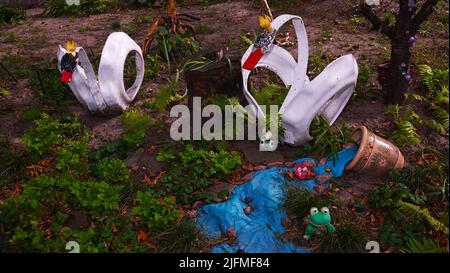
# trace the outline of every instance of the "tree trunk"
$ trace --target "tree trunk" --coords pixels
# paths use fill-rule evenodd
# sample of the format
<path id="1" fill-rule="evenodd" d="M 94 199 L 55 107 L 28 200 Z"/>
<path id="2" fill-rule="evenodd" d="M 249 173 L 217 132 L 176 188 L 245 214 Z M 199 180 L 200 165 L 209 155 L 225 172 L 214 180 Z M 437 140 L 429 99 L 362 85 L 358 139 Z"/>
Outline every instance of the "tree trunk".
<path id="1" fill-rule="evenodd" d="M 385 98 L 387 103 L 392 104 L 401 104 L 404 100 L 405 96 L 403 95 L 407 92 L 409 84 L 408 79 L 410 71 L 409 70 L 411 57 L 410 48 L 408 42 L 409 38 L 403 37 L 395 37 L 391 42 L 391 57 L 389 66 L 387 83 L 383 84 L 387 90 L 385 90 L 386 97 Z"/>
<path id="2" fill-rule="evenodd" d="M 411 55 L 410 51 L 411 45 L 409 42 L 410 37 L 416 34 L 410 33 L 410 27 L 415 11 L 408 6 L 408 0 L 400 0 L 399 3 L 400 6 L 398 15 L 396 19 L 396 24 L 394 29 L 395 33 L 391 37 L 391 58 L 389 68 L 388 80 L 386 85 L 387 89 L 385 93 L 386 95 L 385 99 L 387 103 L 394 104 L 401 104 L 404 100 L 404 95 L 408 89 L 410 77 L 409 72 Z"/>

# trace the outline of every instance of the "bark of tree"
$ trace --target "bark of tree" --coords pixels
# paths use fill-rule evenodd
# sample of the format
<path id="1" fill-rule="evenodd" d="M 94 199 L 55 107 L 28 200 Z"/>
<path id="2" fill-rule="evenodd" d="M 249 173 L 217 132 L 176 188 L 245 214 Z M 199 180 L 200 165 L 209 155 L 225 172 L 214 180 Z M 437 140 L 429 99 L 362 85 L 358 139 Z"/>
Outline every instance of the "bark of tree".
<path id="1" fill-rule="evenodd" d="M 409 5 L 410 0 L 399 0 L 399 13 L 395 14 L 396 22 L 394 26 L 389 26 L 388 20 L 382 20 L 374 14 L 371 8 L 365 4 L 360 5 L 360 13 L 372 23 L 374 29 L 378 30 L 389 38 L 391 42 L 391 56 L 389 66 L 387 72 L 386 82 L 381 84 L 385 92 L 385 99 L 387 103 L 394 104 L 401 104 L 404 100 L 404 94 L 408 91 L 410 77 L 411 51 L 412 44 L 411 40 L 417 33 L 420 26 L 430 15 L 433 11 L 434 6 L 437 4 L 438 0 L 427 0 L 421 7 L 416 15 L 416 8 Z"/>

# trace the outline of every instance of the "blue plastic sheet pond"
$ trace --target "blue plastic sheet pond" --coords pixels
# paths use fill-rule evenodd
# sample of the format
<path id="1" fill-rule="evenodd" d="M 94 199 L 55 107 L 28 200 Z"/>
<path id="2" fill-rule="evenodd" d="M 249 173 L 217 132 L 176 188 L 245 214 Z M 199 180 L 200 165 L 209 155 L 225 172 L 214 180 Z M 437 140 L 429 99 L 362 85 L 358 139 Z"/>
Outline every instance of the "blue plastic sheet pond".
<path id="1" fill-rule="evenodd" d="M 238 236 L 232 246 L 227 243 L 220 243 L 213 248 L 211 252 L 218 253 L 227 252 L 232 253 L 242 250 L 248 253 L 286 253 L 293 252 L 304 253 L 309 251 L 291 243 L 284 238 L 285 229 L 282 224 L 282 220 L 287 217 L 284 206 L 286 186 L 290 185 L 307 188 L 311 192 L 317 185 L 317 180 L 287 180 L 281 171 L 289 168 L 280 168 L 275 167 L 256 172 L 251 180 L 235 188 L 226 202 L 206 205 L 199 209 L 196 225 L 204 231 L 207 237 L 217 239 L 225 236 L 231 226 L 236 232 Z M 330 159 L 324 164 L 314 167 L 316 175 L 325 174 L 330 174 L 334 177 L 339 177 L 343 175 L 346 165 L 356 156 L 357 146 L 339 152 L 334 160 Z M 248 196 L 252 200 L 251 205 L 255 210 L 248 215 L 244 214 L 244 210 L 247 206 L 245 200 Z M 303 158 L 296 161 L 297 164 L 308 160 L 316 160 L 309 158 Z M 325 170 L 327 166 L 331 168 L 331 173 Z M 329 186 L 327 181 L 322 186 Z"/>

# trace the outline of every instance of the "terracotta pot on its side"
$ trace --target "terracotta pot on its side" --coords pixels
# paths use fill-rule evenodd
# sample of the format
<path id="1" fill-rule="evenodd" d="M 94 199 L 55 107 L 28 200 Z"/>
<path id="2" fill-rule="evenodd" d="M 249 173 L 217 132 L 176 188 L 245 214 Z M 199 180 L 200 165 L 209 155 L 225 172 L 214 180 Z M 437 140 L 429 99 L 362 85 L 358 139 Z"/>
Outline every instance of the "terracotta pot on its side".
<path id="1" fill-rule="evenodd" d="M 359 173 L 375 175 L 383 175 L 387 173 L 391 170 L 398 170 L 403 168 L 404 164 L 404 158 L 398 147 L 370 131 L 363 125 L 356 127 L 355 131 L 352 136 L 353 138 L 359 146 L 357 153 L 353 160 L 346 166 L 346 170 L 352 170 Z"/>

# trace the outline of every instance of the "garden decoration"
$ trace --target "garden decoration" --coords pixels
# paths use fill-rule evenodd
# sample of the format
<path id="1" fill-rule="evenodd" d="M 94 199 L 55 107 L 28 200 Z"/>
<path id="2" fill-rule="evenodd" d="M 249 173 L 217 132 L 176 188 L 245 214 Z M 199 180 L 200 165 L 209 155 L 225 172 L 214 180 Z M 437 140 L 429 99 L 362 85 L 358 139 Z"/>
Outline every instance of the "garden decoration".
<path id="1" fill-rule="evenodd" d="M 310 162 L 304 162 L 297 164 L 294 168 L 294 173 L 297 178 L 301 180 L 307 180 L 312 179 L 315 177 L 315 173 L 313 167 L 315 166 Z"/>
<path id="2" fill-rule="evenodd" d="M 331 223 L 331 218 L 330 211 L 328 207 L 323 207 L 319 210 L 315 207 L 310 208 L 310 215 L 304 218 L 304 222 L 307 224 L 304 236 L 302 237 L 306 240 L 309 240 L 312 235 L 316 234 L 320 236 L 321 235 L 326 232 L 333 233 L 335 230 L 334 226 Z"/>
<path id="3" fill-rule="evenodd" d="M 357 126 L 352 136 L 352 137 L 358 145 L 358 150 L 353 160 L 346 166 L 346 170 L 351 170 L 365 174 L 376 175 L 383 175 L 392 170 L 398 170 L 403 168 L 404 164 L 404 158 L 398 147 L 387 140 L 383 139 L 367 129 L 365 126 Z"/>
<path id="4" fill-rule="evenodd" d="M 115 32 L 110 34 L 103 49 L 99 66 L 98 77 L 98 81 L 91 63 L 85 51 L 82 47 L 77 47 L 73 41 L 67 43 L 65 48 L 60 46 L 57 53 L 58 63 L 58 68 L 61 72 L 61 80 L 68 84 L 78 101 L 92 113 L 106 114 L 119 113 L 127 109 L 129 105 L 134 99 L 142 83 L 144 75 L 144 61 L 141 49 L 126 33 L 120 32 Z M 124 64 L 129 53 L 134 53 L 136 62 L 136 78 L 134 84 L 127 90 L 125 90 L 124 81 Z"/>
<path id="5" fill-rule="evenodd" d="M 159 18 L 153 23 L 148 32 L 142 44 L 142 50 L 144 57 L 149 52 L 150 46 L 159 27 L 165 26 L 170 32 L 184 34 L 187 28 L 192 34 L 195 40 L 197 40 L 195 36 L 195 31 L 194 27 L 189 22 L 201 20 L 194 16 L 187 14 L 182 13 L 178 13 L 174 0 L 167 0 L 167 16 L 163 16 Z"/>
<path id="6" fill-rule="evenodd" d="M 311 191 L 319 192 L 330 187 L 330 179 L 342 176 L 345 170 L 345 166 L 353 159 L 357 151 L 356 146 L 341 150 L 336 156 L 336 160 L 330 159 L 321 163 L 311 158 L 302 158 L 297 160 L 294 166 L 306 164 L 311 164 L 316 177 L 305 180 L 286 178 L 285 172 L 294 172 L 294 168 L 284 167 L 275 167 L 255 172 L 250 180 L 243 184 L 235 187 L 227 200 L 219 203 L 205 205 L 196 210 L 194 220 L 197 226 L 204 231 L 205 235 L 212 240 L 233 237 L 233 243 L 221 242 L 213 247 L 212 252 L 242 252 L 248 253 L 299 252 L 310 252 L 310 250 L 296 245 L 282 238 L 285 232 L 283 221 L 287 216 L 283 206 L 286 196 L 286 186 L 299 187 Z M 330 224 L 326 217 L 319 218 L 320 214 L 312 218 L 312 224 Z M 234 231 L 230 237 L 230 229 Z"/>
<path id="7" fill-rule="evenodd" d="M 248 48 L 242 59 L 243 92 L 255 116 L 262 115 L 265 119 L 265 114 L 248 89 L 248 79 L 253 69 L 259 67 L 267 68 L 277 74 L 286 86 L 291 87 L 279 111 L 281 115 L 281 120 L 284 131 L 284 142 L 295 146 L 303 144 L 313 139 L 309 133 L 309 128 L 312 121 L 317 115 L 322 114 L 331 125 L 337 118 L 349 100 L 356 85 L 358 71 L 358 67 L 355 59 L 351 54 L 340 57 L 328 65 L 323 72 L 310 82 L 307 76 L 308 46 L 306 31 L 301 17 L 292 15 L 280 15 L 271 22 L 265 17 L 260 17 L 260 25 L 264 29 L 261 35 L 257 38 L 255 43 Z M 277 32 L 287 21 L 292 21 L 298 41 L 298 61 L 294 59 L 288 51 L 273 43 Z"/>

